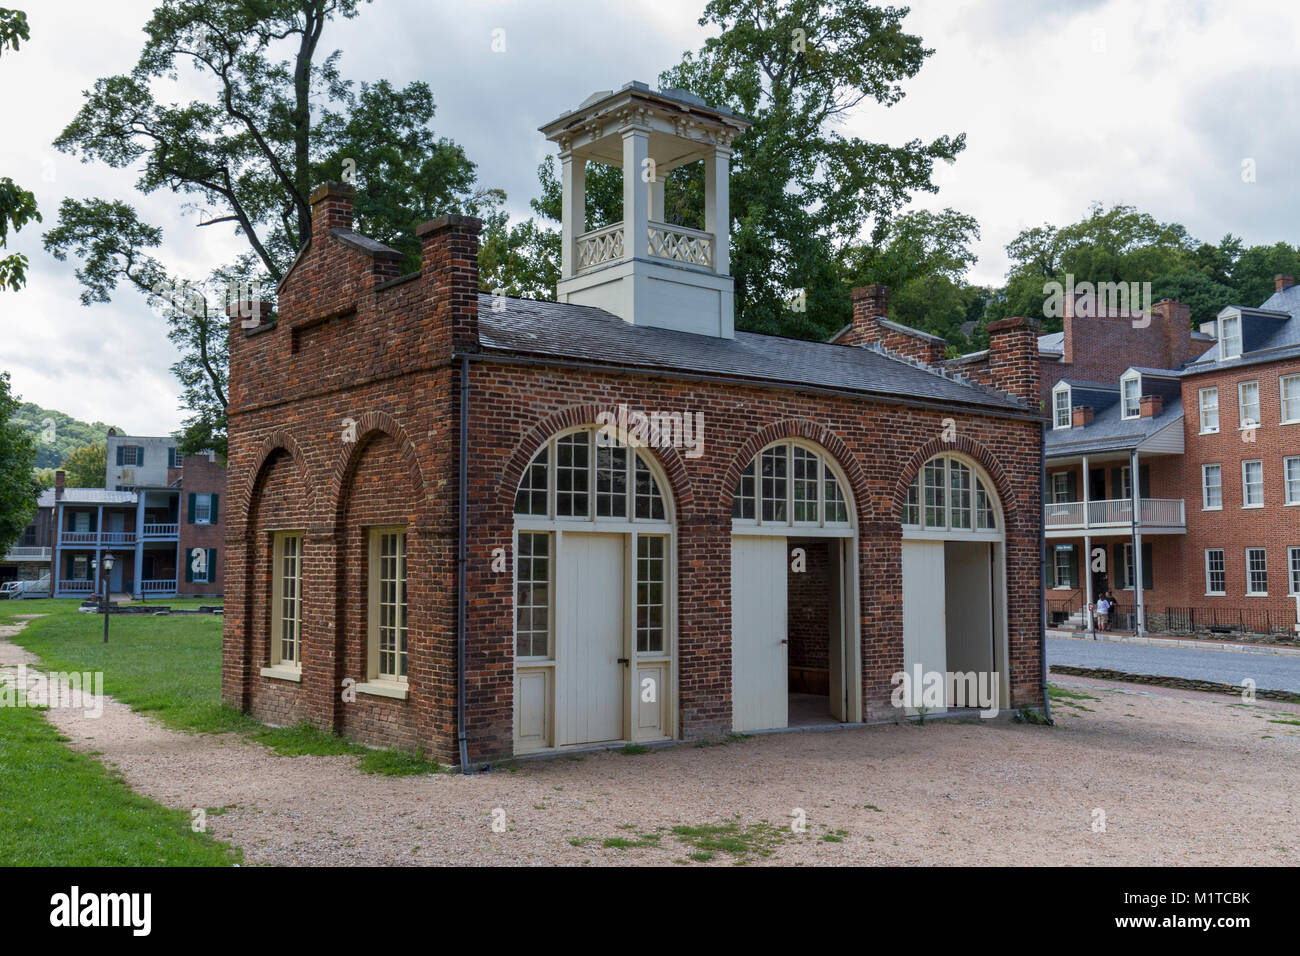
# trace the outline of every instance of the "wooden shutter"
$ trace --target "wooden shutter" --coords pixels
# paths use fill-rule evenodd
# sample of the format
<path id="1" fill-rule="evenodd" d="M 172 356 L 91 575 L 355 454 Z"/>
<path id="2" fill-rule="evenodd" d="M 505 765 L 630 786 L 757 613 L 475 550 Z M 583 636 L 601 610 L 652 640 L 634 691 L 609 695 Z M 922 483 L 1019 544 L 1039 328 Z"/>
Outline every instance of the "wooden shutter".
<path id="1" fill-rule="evenodd" d="M 190 549 L 185 549 L 182 551 L 185 568 L 185 581 L 188 583 L 193 583 L 193 578 L 192 555 Z M 191 510 L 191 521 L 192 519 L 192 508 Z"/>
<path id="2" fill-rule="evenodd" d="M 1151 496 L 1150 491 L 1150 471 L 1148 465 L 1141 465 L 1139 469 L 1139 493 L 1141 498 L 1148 498 Z"/>
<path id="3" fill-rule="evenodd" d="M 1153 549 L 1152 544 L 1145 541 L 1142 545 L 1143 579 L 1143 586 L 1144 590 L 1153 590 Z"/>
<path id="4" fill-rule="evenodd" d="M 1122 496 L 1123 485 L 1122 478 L 1122 470 L 1119 466 L 1111 468 L 1110 487 L 1107 497 L 1110 500 L 1119 500 Z"/>
<path id="5" fill-rule="evenodd" d="M 1113 565 L 1113 583 L 1112 587 L 1115 589 L 1122 589 L 1127 585 L 1126 576 L 1126 568 L 1124 560 L 1124 547 L 1123 543 L 1115 543 L 1113 550 L 1114 554 Z"/>
<path id="6" fill-rule="evenodd" d="M 217 551 L 214 547 L 207 549 L 207 577 L 206 579 L 208 583 L 214 583 L 216 578 L 216 563 Z"/>
<path id="7" fill-rule="evenodd" d="M 192 524 L 195 522 L 195 507 L 196 493 L 189 493 L 187 496 L 187 523 Z"/>
<path id="8" fill-rule="evenodd" d="M 1075 472 L 1071 471 L 1067 473 L 1067 500 L 1073 502 L 1080 500 L 1078 492 L 1078 476 Z"/>
<path id="9" fill-rule="evenodd" d="M 124 463 L 124 446 L 119 444 L 116 448 L 116 465 L 121 467 Z"/>
<path id="10" fill-rule="evenodd" d="M 210 496 L 210 523 L 214 525 L 217 524 L 218 518 L 218 494 L 213 492 Z"/>

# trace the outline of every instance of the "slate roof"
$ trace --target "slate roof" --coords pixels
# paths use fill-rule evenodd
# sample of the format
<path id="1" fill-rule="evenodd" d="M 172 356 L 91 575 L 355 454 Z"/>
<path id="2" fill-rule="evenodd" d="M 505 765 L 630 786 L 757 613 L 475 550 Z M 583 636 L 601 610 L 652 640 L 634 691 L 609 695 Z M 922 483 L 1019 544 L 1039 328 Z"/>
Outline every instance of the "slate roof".
<path id="1" fill-rule="evenodd" d="M 1058 331 L 1056 332 L 1046 333 L 1038 336 L 1037 343 L 1039 353 L 1045 353 L 1062 354 L 1064 347 L 1064 331 Z"/>
<path id="2" fill-rule="evenodd" d="M 71 504 L 115 505 L 137 504 L 136 493 L 111 491 L 105 489 L 68 487 L 59 501 L 55 501 L 55 489 L 51 488 L 42 492 L 38 499 L 38 507 L 53 507 L 58 503 Z"/>
<path id="3" fill-rule="evenodd" d="M 992 408 L 1037 417 L 1038 411 L 994 389 L 916 366 L 906 360 L 866 348 L 809 341 L 738 331 L 732 339 L 629 324 L 600 308 L 507 297 L 504 308 L 495 307 L 493 296 L 481 293 L 479 312 L 480 344 L 485 351 L 540 356 L 584 362 L 742 378 L 757 382 L 801 385 L 950 404 Z"/>
<path id="4" fill-rule="evenodd" d="M 1217 359 L 1218 345 L 1214 345 L 1188 366 L 1186 372 L 1192 374 L 1208 371 L 1244 366 L 1288 358 L 1300 358 L 1300 286 L 1292 286 L 1271 296 L 1257 308 L 1239 307 L 1242 317 L 1244 353 L 1238 358 L 1221 361 Z"/>
<path id="5" fill-rule="evenodd" d="M 1131 449 L 1183 417 L 1181 403 L 1169 403 L 1155 416 L 1124 420 L 1121 415 L 1120 393 L 1117 385 L 1064 379 L 1072 387 L 1072 404 L 1092 406 L 1094 418 L 1087 426 L 1064 429 L 1048 429 L 1045 448 L 1048 458 L 1068 455 Z"/>

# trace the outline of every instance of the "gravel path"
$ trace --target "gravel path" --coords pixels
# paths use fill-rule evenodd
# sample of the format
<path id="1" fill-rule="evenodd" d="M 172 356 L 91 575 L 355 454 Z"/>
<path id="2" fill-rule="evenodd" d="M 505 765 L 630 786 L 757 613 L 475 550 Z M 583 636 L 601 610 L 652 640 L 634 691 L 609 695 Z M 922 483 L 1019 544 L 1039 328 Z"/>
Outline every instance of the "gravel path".
<path id="1" fill-rule="evenodd" d="M 228 808 L 207 818 L 209 833 L 244 848 L 246 865 L 457 864 L 597 865 L 643 864 L 730 865 L 742 860 L 781 864 L 1192 864 L 1293 865 L 1300 856 L 1300 725 L 1268 721 L 1300 719 L 1300 705 L 1245 706 L 1231 698 L 1070 678 L 1060 683 L 1095 698 L 1055 705 L 1056 728 L 977 720 L 761 736 L 705 748 L 686 744 L 634 756 L 610 752 L 543 761 L 522 761 L 484 775 L 393 778 L 359 773 L 353 757 L 281 757 L 239 736 L 177 733 L 109 699 L 98 721 L 71 709 L 51 710 L 48 716 L 79 750 L 97 752 L 138 791 L 173 807 Z M 715 849 L 711 860 L 686 860 L 694 848 L 670 831 L 676 825 L 725 825 L 766 840 L 771 856 Z M 0 667 L 35 663 L 25 651 L 0 638 Z M 795 835 L 788 826 L 794 807 L 807 812 L 807 832 Z M 1094 832 L 1095 808 L 1105 812 L 1105 832 Z M 622 849 L 604 844 L 611 838 L 647 845 Z M 493 810 L 506 828 L 493 832 Z"/>
<path id="2" fill-rule="evenodd" d="M 1048 666 L 1057 665 L 1110 669 L 1132 674 L 1146 674 L 1204 680 L 1237 685 L 1245 678 L 1253 678 L 1258 689 L 1282 690 L 1300 693 L 1300 656 L 1272 655 L 1190 648 L 1164 647 L 1049 637 L 1047 641 Z"/>

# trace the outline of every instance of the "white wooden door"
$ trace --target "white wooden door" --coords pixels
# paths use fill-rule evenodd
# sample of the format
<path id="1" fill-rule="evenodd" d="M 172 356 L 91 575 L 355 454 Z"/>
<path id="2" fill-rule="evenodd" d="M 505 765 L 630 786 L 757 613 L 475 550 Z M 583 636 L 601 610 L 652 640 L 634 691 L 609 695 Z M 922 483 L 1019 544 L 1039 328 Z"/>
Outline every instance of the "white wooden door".
<path id="1" fill-rule="evenodd" d="M 626 702 L 624 649 L 624 535 L 564 532 L 558 577 L 561 605 L 557 643 L 557 714 L 558 744 L 594 743 L 624 739 L 623 721 Z"/>
<path id="2" fill-rule="evenodd" d="M 922 691 L 916 680 L 916 665 L 920 665 L 922 675 L 932 671 L 944 675 L 947 669 L 946 658 L 945 545 L 943 541 L 906 541 L 902 541 L 902 584 L 904 616 L 904 666 L 917 702 Z M 941 712 L 947 708 L 931 706 L 927 712 Z M 908 708 L 908 713 L 915 713 L 915 708 Z"/>
<path id="3" fill-rule="evenodd" d="M 783 728 L 788 725 L 788 679 L 786 538 L 780 537 L 737 535 L 732 537 L 732 664 L 733 728 L 737 731 Z"/>

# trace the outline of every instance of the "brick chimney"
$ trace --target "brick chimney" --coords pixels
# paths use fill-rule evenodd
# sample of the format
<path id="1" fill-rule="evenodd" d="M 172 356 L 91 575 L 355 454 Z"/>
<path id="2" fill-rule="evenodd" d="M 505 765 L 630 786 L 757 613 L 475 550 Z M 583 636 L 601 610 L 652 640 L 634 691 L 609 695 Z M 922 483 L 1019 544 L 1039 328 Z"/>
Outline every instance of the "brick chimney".
<path id="1" fill-rule="evenodd" d="M 988 324 L 987 330 L 990 338 L 989 355 L 989 373 L 992 386 L 1010 394 L 1036 408 L 1039 404 L 1039 372 L 1037 356 L 1037 338 L 1040 322 L 1026 317 L 1009 317 Z"/>
<path id="2" fill-rule="evenodd" d="M 1295 283 L 1295 279 L 1291 275 L 1276 274 L 1274 278 L 1275 282 L 1275 292 L 1281 292 L 1288 288 L 1292 287 Z"/>
<path id="3" fill-rule="evenodd" d="M 482 227 L 481 219 L 460 215 L 445 215 L 417 226 L 417 234 L 422 240 L 422 274 L 429 288 L 429 297 L 435 310 L 438 326 L 451 330 L 451 349 L 456 350 L 478 350 L 478 236 Z"/>
<path id="4" fill-rule="evenodd" d="M 1094 409 L 1090 406 L 1080 406 L 1072 406 L 1072 427 L 1084 427 L 1092 422 L 1094 415 Z"/>
<path id="5" fill-rule="evenodd" d="M 1191 341 L 1191 328 L 1190 305 L 1182 303 L 1174 299 L 1163 299 L 1152 306 L 1153 317 L 1160 323 L 1164 346 L 1164 361 L 1162 367 L 1172 369 L 1177 368 L 1194 357 L 1194 352 L 1202 352 L 1204 347 L 1194 350 Z"/>
<path id="6" fill-rule="evenodd" d="M 55 496 L 56 500 L 61 500 L 64 496 L 66 481 L 66 473 L 62 470 L 55 471 Z"/>
<path id="7" fill-rule="evenodd" d="M 889 289 L 883 285 L 869 285 L 852 289 L 851 296 L 853 311 L 851 327 L 834 341 L 838 344 L 858 346 L 881 342 L 884 336 L 876 319 L 887 317 L 888 311 Z"/>
<path id="8" fill-rule="evenodd" d="M 309 199 L 312 221 L 311 228 L 313 241 L 317 241 L 331 230 L 336 228 L 351 231 L 353 224 L 353 204 L 356 190 L 350 185 L 337 182 L 327 182 L 316 187 L 311 193 Z"/>
<path id="9" fill-rule="evenodd" d="M 1140 397 L 1140 417 L 1154 417 L 1161 412 L 1163 405 L 1163 397 L 1158 395 L 1145 395 Z"/>

